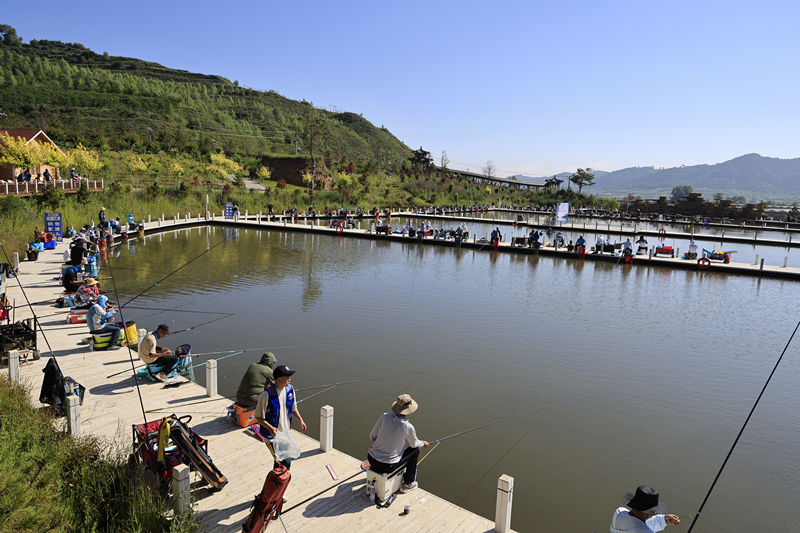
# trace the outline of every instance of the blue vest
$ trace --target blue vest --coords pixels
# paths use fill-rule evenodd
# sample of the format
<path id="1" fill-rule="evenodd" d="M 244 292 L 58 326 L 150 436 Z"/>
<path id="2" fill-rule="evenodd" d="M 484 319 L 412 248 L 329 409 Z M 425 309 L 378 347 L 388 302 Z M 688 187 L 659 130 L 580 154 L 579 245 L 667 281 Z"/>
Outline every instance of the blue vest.
<path id="1" fill-rule="evenodd" d="M 273 384 L 271 385 L 264 390 L 268 393 L 268 400 L 267 411 L 265 415 L 265 420 L 272 426 L 277 428 L 279 423 L 279 416 L 280 404 L 278 395 L 279 393 Z M 287 416 L 290 427 L 292 423 L 292 416 L 295 399 L 293 386 L 290 384 L 285 388 L 286 392 L 286 402 Z"/>

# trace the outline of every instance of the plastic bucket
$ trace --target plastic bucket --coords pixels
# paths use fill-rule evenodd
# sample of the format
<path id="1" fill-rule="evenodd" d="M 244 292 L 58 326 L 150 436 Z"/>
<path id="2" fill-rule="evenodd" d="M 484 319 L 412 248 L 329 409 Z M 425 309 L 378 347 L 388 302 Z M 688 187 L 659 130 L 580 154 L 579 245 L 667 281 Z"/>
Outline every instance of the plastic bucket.
<path id="1" fill-rule="evenodd" d="M 135 321 L 129 321 L 124 323 L 122 322 L 118 323 L 117 326 L 123 329 L 123 344 L 127 346 L 134 346 L 138 344 L 138 331 L 136 327 Z"/>

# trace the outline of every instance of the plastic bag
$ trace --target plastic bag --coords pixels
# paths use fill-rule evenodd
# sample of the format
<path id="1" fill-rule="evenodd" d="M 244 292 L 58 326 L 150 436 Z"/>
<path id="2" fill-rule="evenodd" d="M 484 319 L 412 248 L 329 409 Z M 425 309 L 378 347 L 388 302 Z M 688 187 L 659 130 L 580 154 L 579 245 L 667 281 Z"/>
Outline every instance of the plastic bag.
<path id="1" fill-rule="evenodd" d="M 301 451 L 298 445 L 293 440 L 289 429 L 285 428 L 284 430 L 278 431 L 272 441 L 273 450 L 278 462 L 288 459 L 297 459 L 301 456 Z"/>

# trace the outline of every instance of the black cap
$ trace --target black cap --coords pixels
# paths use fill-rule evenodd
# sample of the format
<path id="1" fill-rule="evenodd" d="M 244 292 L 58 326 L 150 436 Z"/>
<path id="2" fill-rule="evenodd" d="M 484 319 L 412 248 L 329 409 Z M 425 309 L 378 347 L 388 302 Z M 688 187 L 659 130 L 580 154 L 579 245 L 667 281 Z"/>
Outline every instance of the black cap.
<path id="1" fill-rule="evenodd" d="M 168 325 L 164 324 L 160 324 L 157 328 L 157 329 L 162 330 L 168 333 L 169 333 L 170 330 Z"/>
<path id="2" fill-rule="evenodd" d="M 278 365 L 273 371 L 273 378 L 276 379 L 283 377 L 288 377 L 294 374 L 295 372 L 294 370 L 290 370 L 287 366 L 283 365 Z"/>

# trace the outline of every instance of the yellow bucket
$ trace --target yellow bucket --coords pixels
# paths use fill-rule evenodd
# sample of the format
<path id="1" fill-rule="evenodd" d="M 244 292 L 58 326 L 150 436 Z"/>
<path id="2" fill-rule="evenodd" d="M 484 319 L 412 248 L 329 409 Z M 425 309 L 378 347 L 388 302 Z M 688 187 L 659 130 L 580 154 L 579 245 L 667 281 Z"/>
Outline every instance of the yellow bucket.
<path id="1" fill-rule="evenodd" d="M 126 326 L 123 332 L 124 337 L 123 344 L 127 346 L 133 346 L 137 345 L 138 341 L 138 331 L 136 325 L 134 321 L 125 322 Z"/>

